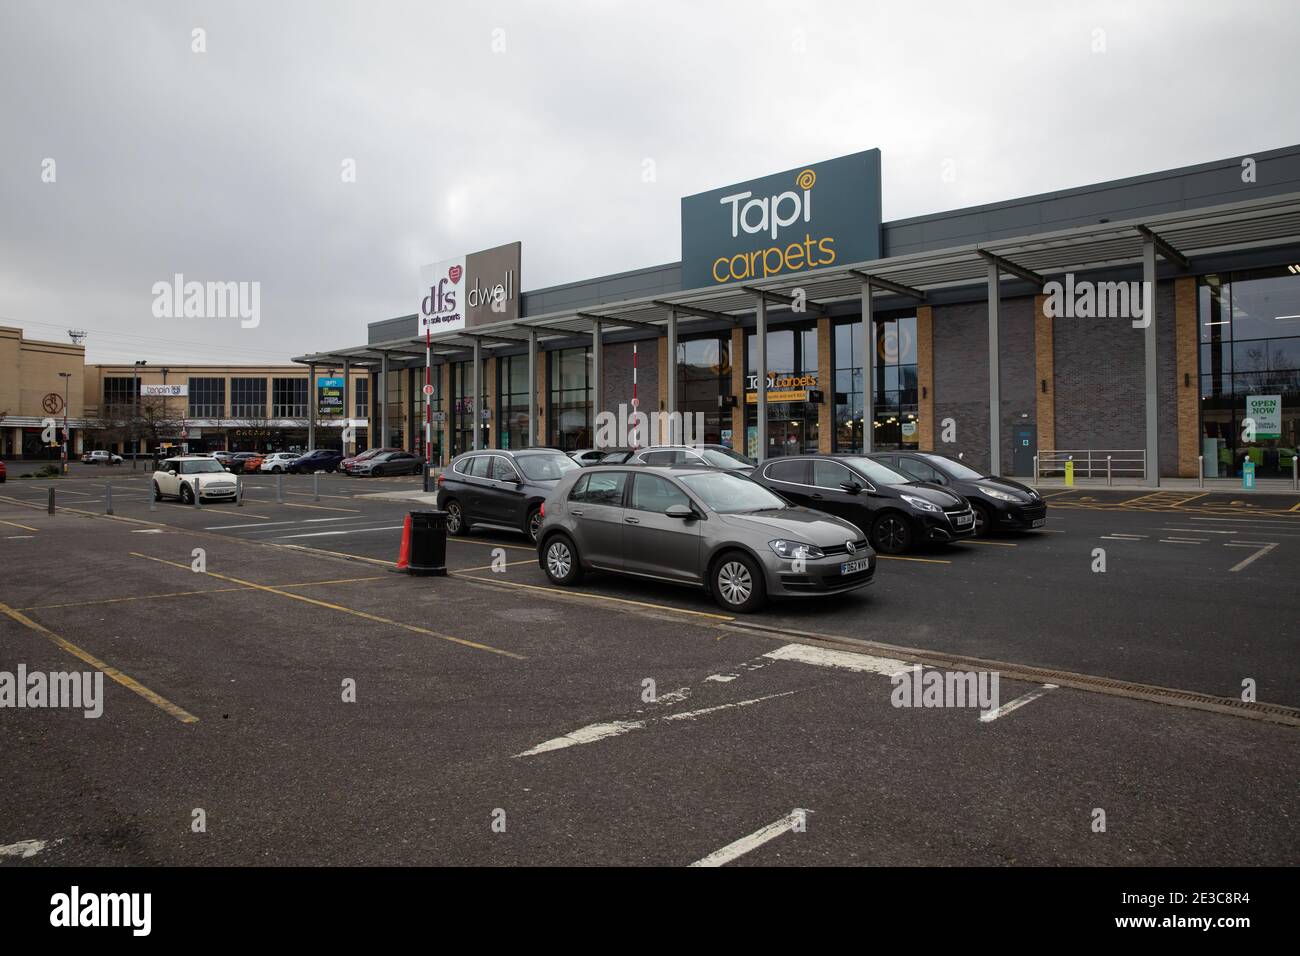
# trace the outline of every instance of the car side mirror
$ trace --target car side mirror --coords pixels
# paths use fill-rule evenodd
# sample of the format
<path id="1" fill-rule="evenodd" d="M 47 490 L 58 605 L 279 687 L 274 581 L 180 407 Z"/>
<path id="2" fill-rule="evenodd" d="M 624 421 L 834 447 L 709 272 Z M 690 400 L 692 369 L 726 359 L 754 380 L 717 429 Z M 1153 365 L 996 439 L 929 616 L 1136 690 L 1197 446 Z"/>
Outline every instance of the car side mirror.
<path id="1" fill-rule="evenodd" d="M 178 472 L 175 470 L 170 470 L 169 469 L 168 474 L 172 476 L 177 476 Z"/>
<path id="2" fill-rule="evenodd" d="M 854 481 L 847 481 L 840 484 L 840 489 L 846 493 L 852 495 L 858 495 L 862 490 L 862 486 Z"/>
<path id="3" fill-rule="evenodd" d="M 225 472 L 230 473 L 231 473 L 231 469 L 227 467 L 227 468 L 224 469 Z"/>
<path id="4" fill-rule="evenodd" d="M 665 512 L 666 516 L 689 521 L 699 516 L 691 506 L 684 504 L 675 504 L 668 507 Z"/>

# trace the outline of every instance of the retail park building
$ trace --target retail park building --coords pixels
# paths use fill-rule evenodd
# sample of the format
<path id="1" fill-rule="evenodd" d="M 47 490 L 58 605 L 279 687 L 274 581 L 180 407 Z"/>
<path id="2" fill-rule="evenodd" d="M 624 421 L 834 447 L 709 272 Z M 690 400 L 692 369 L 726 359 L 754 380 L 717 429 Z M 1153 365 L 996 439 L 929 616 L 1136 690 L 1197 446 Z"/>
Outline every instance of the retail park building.
<path id="1" fill-rule="evenodd" d="M 704 425 L 698 439 L 726 444 L 755 456 L 909 448 L 935 449 L 996 473 L 1028 475 L 1038 454 L 1047 465 L 1070 456 L 1101 473 L 1108 453 L 1118 474 L 1138 475 L 1149 460 L 1163 476 L 1195 476 L 1202 456 L 1206 476 L 1231 476 L 1250 458 L 1263 473 L 1290 471 L 1300 424 L 1300 147 L 1288 147 L 1159 173 L 891 222 L 880 222 L 880 156 L 874 149 L 682 199 L 682 261 L 541 289 L 521 292 L 519 243 L 428 266 L 411 292 L 412 314 L 370 323 L 364 344 L 294 358 L 310 368 L 364 368 L 372 379 L 371 434 L 422 453 L 428 414 L 431 458 L 438 463 L 472 447 L 594 447 L 601 412 L 626 413 L 633 395 L 634 350 L 639 411 L 688 413 Z M 432 364 L 428 409 L 423 403 L 427 344 Z"/>

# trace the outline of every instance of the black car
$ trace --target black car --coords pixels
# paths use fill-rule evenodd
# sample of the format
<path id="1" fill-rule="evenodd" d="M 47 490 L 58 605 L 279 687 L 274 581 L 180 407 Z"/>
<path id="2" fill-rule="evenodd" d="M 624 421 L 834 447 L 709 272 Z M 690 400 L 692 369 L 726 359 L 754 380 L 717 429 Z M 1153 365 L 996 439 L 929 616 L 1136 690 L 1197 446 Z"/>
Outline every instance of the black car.
<path id="1" fill-rule="evenodd" d="M 1033 529 L 1045 526 L 1047 507 L 1038 492 L 1025 485 L 1010 479 L 985 475 L 956 458 L 931 452 L 899 452 L 872 453 L 869 457 L 913 479 L 943 486 L 964 496 L 971 505 L 975 515 L 976 535 L 985 536 L 997 529 Z"/>
<path id="2" fill-rule="evenodd" d="M 561 477 L 582 467 L 564 452 L 549 448 L 526 448 L 513 451 L 490 449 L 470 451 L 455 457 L 437 478 L 437 508 L 447 513 L 446 523 L 448 534 L 465 535 L 474 525 L 488 525 L 522 531 L 535 542 L 542 520 L 542 505 Z"/>
<path id="3" fill-rule="evenodd" d="M 289 473 L 312 474 L 318 471 L 332 473 L 338 470 L 344 457 L 341 451 L 329 449 L 315 449 L 307 452 L 290 463 L 286 469 Z"/>
<path id="4" fill-rule="evenodd" d="M 842 517 L 860 528 L 876 551 L 892 555 L 905 552 L 922 542 L 954 542 L 974 535 L 974 513 L 964 498 L 935 484 L 919 482 L 872 459 L 858 455 L 807 455 L 775 458 L 759 465 L 749 477 L 794 503 Z"/>

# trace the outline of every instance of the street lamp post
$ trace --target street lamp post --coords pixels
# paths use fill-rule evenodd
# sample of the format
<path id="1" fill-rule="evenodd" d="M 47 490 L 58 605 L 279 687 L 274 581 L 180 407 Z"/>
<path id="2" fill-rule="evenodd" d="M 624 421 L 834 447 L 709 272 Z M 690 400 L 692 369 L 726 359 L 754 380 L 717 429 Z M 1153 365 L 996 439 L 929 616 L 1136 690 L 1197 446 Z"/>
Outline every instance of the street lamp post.
<path id="1" fill-rule="evenodd" d="M 62 473 L 67 476 L 69 467 L 69 446 L 68 413 L 69 381 L 73 374 L 68 372 L 59 372 L 59 376 L 64 379 L 63 426 L 62 463 Z"/>
<path id="2" fill-rule="evenodd" d="M 131 430 L 132 444 L 132 471 L 136 470 L 138 450 L 139 400 L 140 385 L 139 380 L 139 371 L 142 366 L 147 365 L 147 361 L 137 360 L 133 364 L 134 393 L 133 397 L 134 407 Z"/>

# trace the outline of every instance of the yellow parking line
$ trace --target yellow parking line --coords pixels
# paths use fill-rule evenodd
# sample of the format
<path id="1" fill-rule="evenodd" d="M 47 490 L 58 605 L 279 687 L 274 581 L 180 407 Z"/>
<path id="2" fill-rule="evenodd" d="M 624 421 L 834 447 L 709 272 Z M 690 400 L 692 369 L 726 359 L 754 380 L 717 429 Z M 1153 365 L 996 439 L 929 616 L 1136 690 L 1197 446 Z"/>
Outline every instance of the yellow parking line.
<path id="1" fill-rule="evenodd" d="M 59 647 L 103 673 L 111 679 L 137 694 L 183 723 L 196 723 L 198 718 L 149 689 L 122 672 L 97 658 L 5 604 L 0 603 L 0 612 L 45 637 Z"/>
<path id="2" fill-rule="evenodd" d="M 451 575 L 463 577 L 467 580 L 478 581 L 575 597 L 617 603 L 721 620 L 734 621 L 734 617 L 706 612 L 697 611 L 670 606 L 613 597 L 576 591 L 570 591 L 558 588 L 545 587 L 463 574 L 452 570 Z"/>
<path id="3" fill-rule="evenodd" d="M 1287 511 L 1292 512 L 1300 511 L 1300 503 L 1298 503 Z"/>
<path id="4" fill-rule="evenodd" d="M 297 588 L 330 585 L 364 582 L 379 580 L 383 576 L 369 576 L 362 577 L 293 583 L 276 585 L 273 587 L 284 588 Z"/>
<path id="5" fill-rule="evenodd" d="M 489 565 L 467 568 L 454 569 L 456 573 L 463 573 L 473 571 L 492 570 L 495 566 L 489 563 Z M 536 559 L 530 558 L 509 562 L 505 562 L 505 567 L 522 564 L 531 564 L 536 563 Z"/>
<path id="6" fill-rule="evenodd" d="M 1019 546 L 1015 543 L 973 539 L 964 539 L 956 543 L 963 544 L 972 544 L 1007 547 L 1014 548 Z"/>
<path id="7" fill-rule="evenodd" d="M 424 628 L 328 602 L 296 594 L 270 586 L 262 585 L 213 572 L 207 571 L 208 576 L 292 599 L 298 601 L 341 612 L 378 623 L 394 626 L 416 633 L 519 660 L 527 660 L 523 655 L 434 631 Z M 133 556 L 189 571 L 190 565 L 170 561 L 135 552 L 129 552 Z"/>
<path id="8" fill-rule="evenodd" d="M 21 529 L 34 532 L 40 531 L 37 528 L 10 521 L 0 520 L 0 524 L 2 524 Z"/>
<path id="9" fill-rule="evenodd" d="M 1179 501 L 1174 504 L 1174 507 L 1180 507 L 1187 504 L 1192 501 L 1208 496 L 1208 492 L 1193 495 L 1183 500 Z"/>
<path id="10" fill-rule="evenodd" d="M 216 593 L 249 590 L 243 587 L 221 588 L 131 596 L 74 602 L 30 606 L 18 609 L 24 611 L 90 606 L 138 601 L 161 599 Z"/>
<path id="11" fill-rule="evenodd" d="M 285 502 L 284 507 L 306 508 L 310 509 L 342 512 L 355 513 L 363 513 L 358 509 L 347 509 L 331 506 L 313 505 Z"/>
<path id="12" fill-rule="evenodd" d="M 877 554 L 878 560 L 891 560 L 938 564 L 942 564 L 947 565 L 953 563 L 949 560 L 943 559 L 930 559 L 902 556 Z"/>

